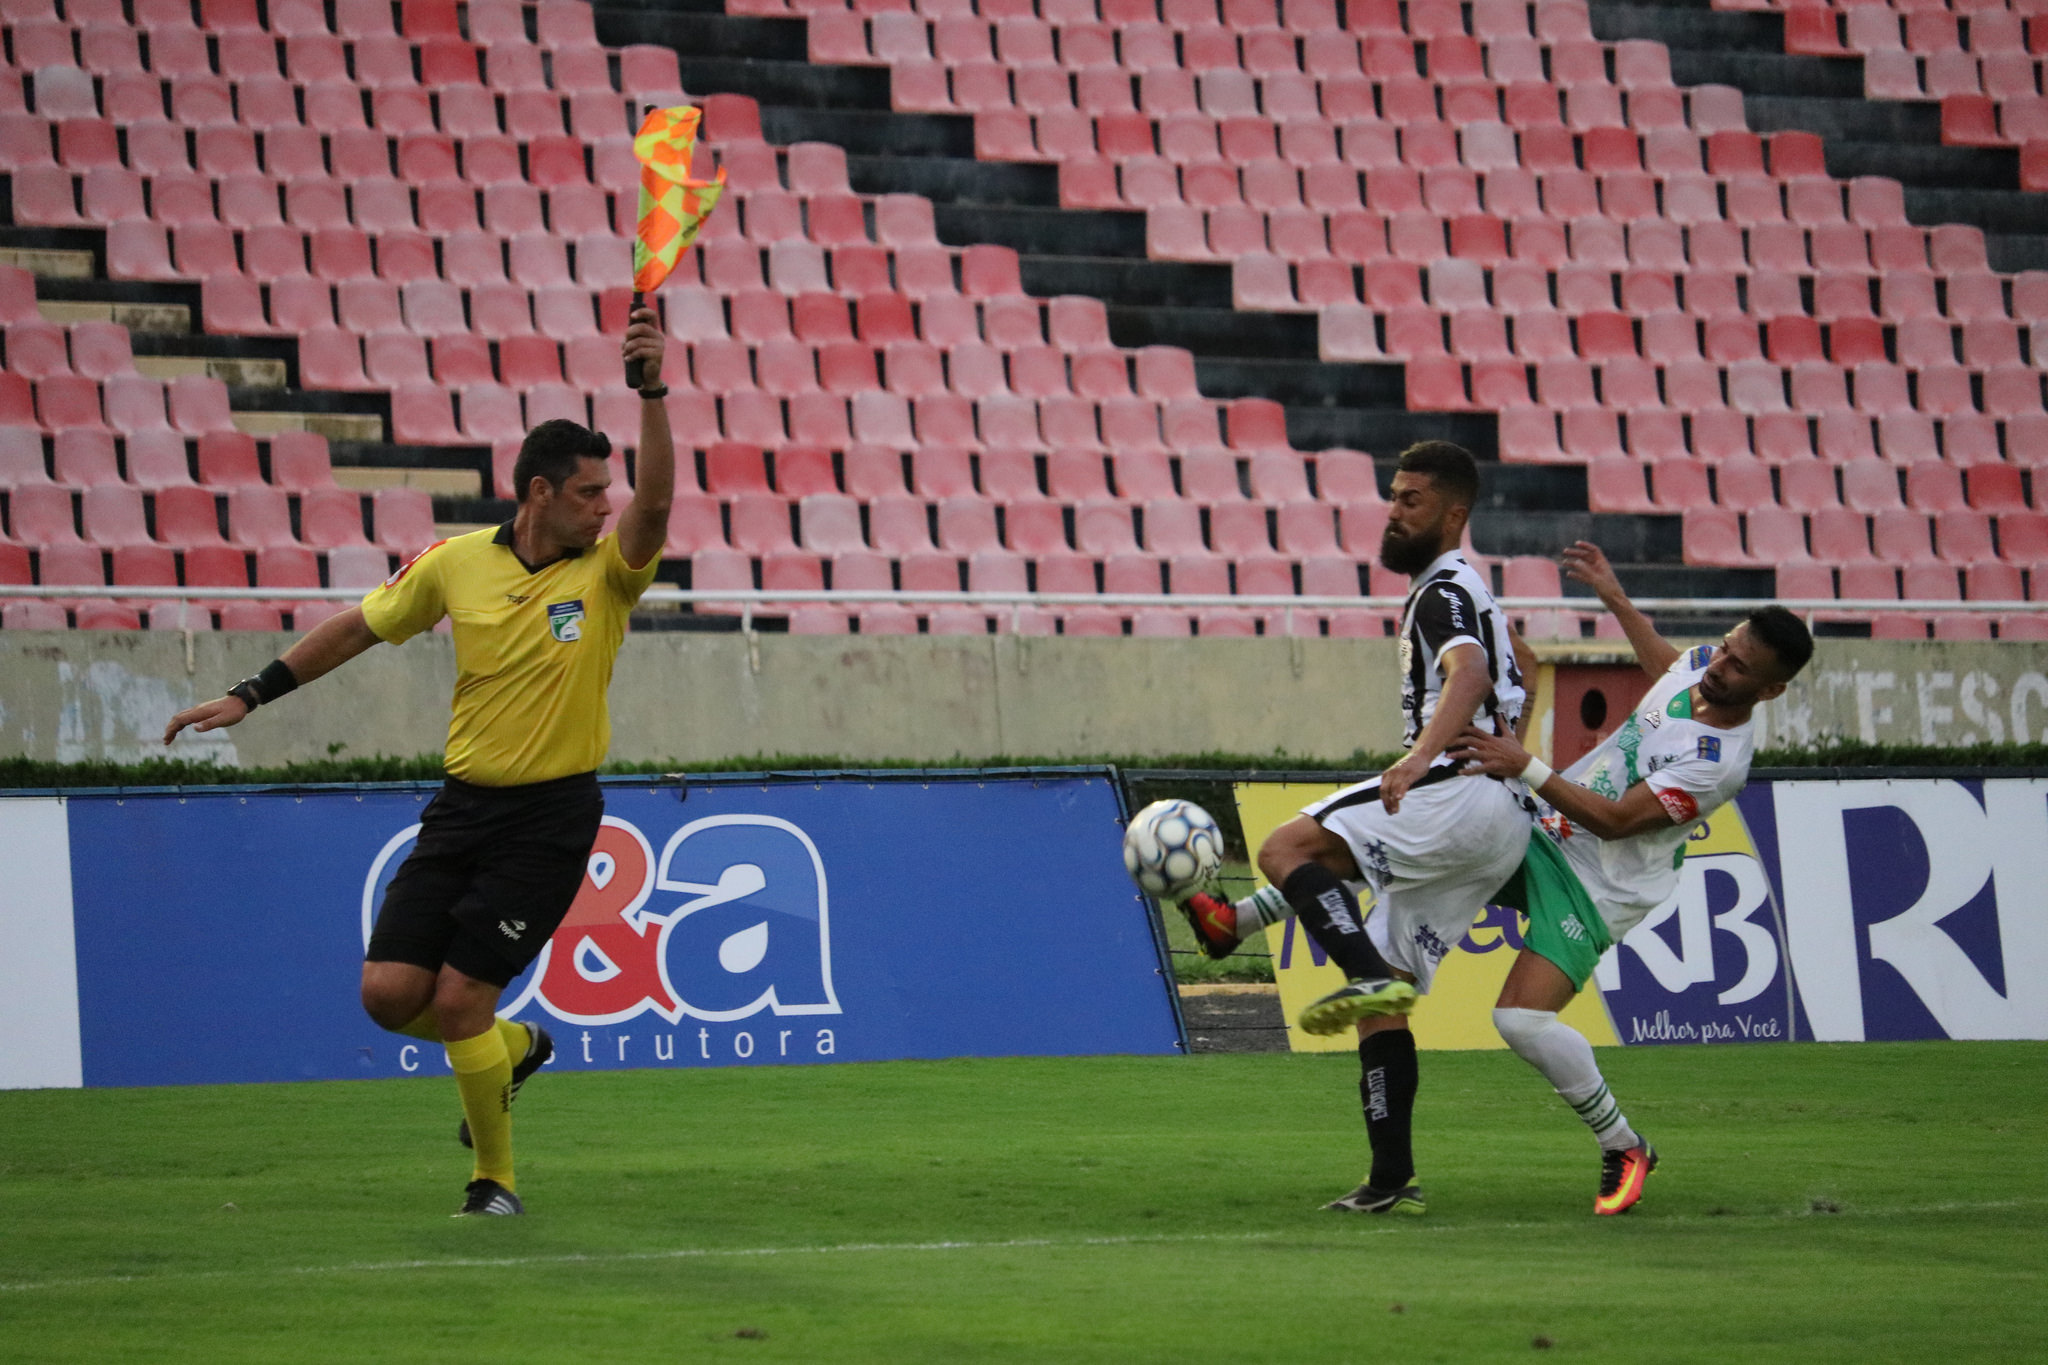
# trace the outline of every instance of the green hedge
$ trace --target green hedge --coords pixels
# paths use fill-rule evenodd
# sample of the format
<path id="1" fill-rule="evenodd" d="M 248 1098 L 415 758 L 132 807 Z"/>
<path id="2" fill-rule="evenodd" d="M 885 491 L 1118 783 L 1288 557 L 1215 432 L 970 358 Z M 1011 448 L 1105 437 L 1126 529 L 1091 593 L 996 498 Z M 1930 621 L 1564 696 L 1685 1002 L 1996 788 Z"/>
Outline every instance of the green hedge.
<path id="1" fill-rule="evenodd" d="M 940 763 L 854 758 L 838 755 L 761 755 L 705 761 L 685 759 L 606 764 L 606 773 L 730 772 L 941 767 L 982 768 L 1111 764 L 1123 769 L 1175 771 L 1175 776 L 1134 783 L 1137 788 L 1223 785 L 1260 774 L 1375 772 L 1396 756 L 1358 751 L 1340 762 L 1280 754 L 1256 755 L 1212 752 L 1177 755 L 1101 755 L 1061 758 L 1004 755 L 956 758 Z M 0 759 L 0 790 L 236 784 L 290 785 L 438 780 L 444 775 L 440 755 L 321 759 L 274 767 L 237 768 L 183 760 L 155 759 L 134 763 L 103 761 L 65 763 L 19 758 Z M 1763 750 L 1754 761 L 1757 769 L 1816 768 L 2048 768 L 2048 744 L 1947 747 L 1835 743 L 1824 745 Z"/>
<path id="2" fill-rule="evenodd" d="M 1940 768 L 2048 768 L 2048 744 L 1983 744 L 1956 746 L 1864 744 L 1838 741 L 1827 745 L 1760 750 L 1753 765 L 1756 769 L 1781 768 Z"/>
<path id="3" fill-rule="evenodd" d="M 440 780 L 445 775 L 440 754 L 321 759 L 273 767 L 235 767 L 183 760 L 154 759 L 133 763 L 102 761 L 63 763 L 22 758 L 0 759 L 0 790 L 100 787 L 152 787 L 230 784 L 297 785 Z M 1358 753 L 1341 763 L 1278 755 L 1258 756 L 1211 752 L 1185 755 L 1058 758 L 1001 755 L 969 758 L 958 756 L 942 762 L 850 758 L 836 755 L 759 755 L 713 760 L 678 759 L 607 763 L 606 774 L 810 771 L 853 769 L 982 768 L 1107 765 L 1129 768 L 1242 772 L 1304 770 L 1342 772 L 1378 769 L 1393 756 Z"/>

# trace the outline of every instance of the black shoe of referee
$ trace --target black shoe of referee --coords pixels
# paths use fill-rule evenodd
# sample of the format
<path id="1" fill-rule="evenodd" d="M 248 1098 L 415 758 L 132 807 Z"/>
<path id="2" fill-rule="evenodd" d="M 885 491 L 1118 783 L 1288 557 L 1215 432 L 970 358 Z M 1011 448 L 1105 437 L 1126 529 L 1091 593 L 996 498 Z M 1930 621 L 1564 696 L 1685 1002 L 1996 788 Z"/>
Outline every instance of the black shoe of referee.
<path id="1" fill-rule="evenodd" d="M 554 1049 L 551 1037 L 543 1026 L 521 1022 L 530 1034 L 529 1046 L 525 1057 L 512 1068 L 509 1102 L 516 1099 L 527 1080 L 552 1057 Z M 459 1124 L 458 1139 L 463 1148 L 471 1148 L 473 1144 L 469 1127 L 465 1117 Z"/>
<path id="2" fill-rule="evenodd" d="M 523 1205 L 515 1193 L 492 1179 L 476 1179 L 466 1185 L 464 1204 L 455 1216 L 515 1216 L 524 1214 Z"/>

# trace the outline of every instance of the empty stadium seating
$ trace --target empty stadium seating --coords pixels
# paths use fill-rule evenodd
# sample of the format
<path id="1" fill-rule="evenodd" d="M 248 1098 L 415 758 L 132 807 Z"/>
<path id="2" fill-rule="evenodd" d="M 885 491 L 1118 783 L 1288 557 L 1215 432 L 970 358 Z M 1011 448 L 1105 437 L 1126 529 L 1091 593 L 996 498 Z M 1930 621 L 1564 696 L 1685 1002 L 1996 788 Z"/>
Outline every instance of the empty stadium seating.
<path id="1" fill-rule="evenodd" d="M 1936 468 L 2038 457 L 2044 354 L 2024 343 L 2048 306 L 2048 274 L 1993 275 L 1976 229 L 1910 226 L 1896 181 L 1829 179 L 1816 136 L 1748 132 L 1737 91 L 1673 86 L 1664 49 L 1650 42 L 1593 43 L 1582 3 L 1406 5 L 1194 1 L 1169 5 L 1046 5 L 1014 16 L 922 4 L 915 15 L 806 5 L 813 59 L 890 66 L 898 107 L 972 112 L 983 157 L 1057 162 L 1066 203 L 1145 210 L 1154 258 L 1232 262 L 1238 306 L 1319 314 L 1327 359 L 1406 361 L 1410 406 L 1500 411 L 1504 457 L 1589 463 L 1596 511 L 1728 509 L 1687 529 L 1695 563 L 1769 566 L 1851 540 L 1871 554 L 1872 520 Z M 2039 24 L 1981 5 L 1963 24 L 1973 66 L 2001 70 L 2006 95 L 2039 91 L 2039 57 L 2012 58 Z M 1841 10 L 1857 32 L 1892 29 L 1929 51 L 1958 48 L 1956 17 L 1895 13 L 1881 4 Z M 1992 550 L 1973 526 L 1911 546 L 1961 568 Z M 1751 475 L 1712 480 L 1721 461 L 1754 452 L 1770 464 Z M 779 0 L 760 0 L 747 13 L 783 12 Z"/>
<path id="2" fill-rule="evenodd" d="M 1866 92 L 1871 98 L 1939 102 L 1944 142 L 1959 145 L 2022 147 L 2022 180 L 2029 189 L 2048 189 L 2048 99 L 2042 91 L 2042 57 L 2048 50 L 2048 14 L 2029 2 L 1932 7 L 1898 2 L 1848 5 L 1822 0 L 1780 5 L 1760 0 L 1716 0 L 1716 9 L 1784 9 L 1787 51 L 1814 56 L 1859 56 L 1863 62 Z"/>
<path id="3" fill-rule="evenodd" d="M 1587 464 L 1594 511 L 1684 513 L 1689 560 L 1735 566 L 1876 560 L 1964 575 L 1993 564 L 2034 580 L 2048 274 L 1995 275 L 1974 229 L 1909 225 L 1896 181 L 1829 179 L 1811 134 L 1749 132 L 1736 91 L 1676 86 L 1657 44 L 1594 42 L 1582 2 L 1357 0 L 1089 0 L 897 6 L 730 0 L 732 14 L 804 14 L 812 60 L 888 67 L 898 109 L 972 113 L 983 158 L 1055 163 L 1067 205 L 1142 210 L 1156 259 L 1231 262 L 1239 307 L 1314 314 L 1329 360 L 1404 363 L 1411 407 L 1500 412 L 1503 458 Z M 269 7 L 138 13 L 136 31 L 23 1 L 0 82 L 0 156 L 22 225 L 103 227 L 116 278 L 198 281 L 209 332 L 294 338 L 306 387 L 390 393 L 392 441 L 491 447 L 501 497 L 519 434 L 545 416 L 572 415 L 630 442 L 638 414 L 616 377 L 637 174 L 629 143 L 640 109 L 683 97 L 672 51 L 598 47 L 587 4 L 420 0 Z M 1375 545 L 1378 491 L 1358 452 L 1293 452 L 1277 403 L 1203 398 L 1186 351 L 1115 348 L 1099 300 L 1029 297 L 1007 247 L 941 245 L 928 200 L 852 193 L 844 151 L 824 143 L 771 146 L 749 98 L 708 95 L 705 152 L 730 174 L 728 199 L 662 295 L 682 469 L 667 548 L 700 585 L 1272 593 L 1356 592 Z M 424 494 L 387 489 L 357 522 L 299 442 L 237 442 L 224 388 L 211 381 L 145 379 L 107 329 L 42 323 L 31 300 L 8 324 L 5 402 L 48 439 L 0 459 L 13 488 L 6 531 L 39 582 L 117 583 L 84 561 L 130 548 L 135 572 L 191 574 L 191 555 L 243 550 L 242 582 L 282 581 L 366 546 L 403 554 L 433 532 Z M 2030 118 L 2018 60 L 2037 24 L 1969 21 L 1967 47 L 1915 13 L 1861 5 L 1838 14 L 1839 44 L 1877 43 L 1890 17 L 1925 95 L 1998 100 L 1997 137 Z M 1116 620 L 1135 634 L 1304 628 L 1240 613 L 1191 611 Z M 1101 616 L 926 612 L 923 629 L 1100 629 Z M 791 628 L 901 629 L 903 613 L 798 612 Z M 1367 627 L 1327 612 L 1311 622 L 1334 635 Z M 118 485 L 134 495 L 86 508 L 91 490 Z"/>

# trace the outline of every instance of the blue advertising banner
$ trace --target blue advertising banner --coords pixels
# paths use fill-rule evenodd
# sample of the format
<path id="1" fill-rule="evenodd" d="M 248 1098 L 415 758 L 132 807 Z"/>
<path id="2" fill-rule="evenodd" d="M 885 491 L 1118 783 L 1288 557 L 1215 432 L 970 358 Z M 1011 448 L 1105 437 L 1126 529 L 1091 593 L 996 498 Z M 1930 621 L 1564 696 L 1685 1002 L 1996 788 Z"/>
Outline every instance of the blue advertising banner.
<path id="1" fill-rule="evenodd" d="M 1119 858 L 1120 794 L 1108 773 L 1051 773 L 892 780 L 846 775 L 666 786 L 606 781 L 606 818 L 577 901 L 539 960 L 505 992 L 504 1013 L 547 1023 L 558 1039 L 556 1064 L 571 1069 L 726 1066 L 986 1055 L 1175 1054 L 1184 1043 L 1150 910 L 1126 878 Z M 359 962 L 382 892 L 409 850 L 431 791 L 233 792 L 68 799 L 82 1083 L 122 1085 L 395 1076 L 446 1065 L 439 1049 L 378 1030 L 358 1004 Z"/>
<path id="2" fill-rule="evenodd" d="M 1797 1007 L 1780 903 L 1751 829 L 1756 795 L 1768 802 L 1767 788 L 1756 786 L 1697 825 L 1689 841 L 1676 892 L 1602 959 L 1595 976 L 1619 1042 L 1630 1043 L 1784 1041 L 1795 1036 Z"/>
<path id="3" fill-rule="evenodd" d="M 1121 869 L 1119 789 L 1102 769 L 997 774 L 835 775 L 606 784 L 607 816 L 575 904 L 544 953 L 505 995 L 506 1012 L 549 1024 L 564 1068 L 739 1066 L 921 1057 L 1180 1052 L 1184 1041 L 1158 926 Z M 358 963 L 383 890 L 408 851 L 432 788 L 0 797 L 0 1087 L 187 1083 L 393 1076 L 446 1066 L 439 1049 L 377 1030 L 357 1003 Z M 2048 779 L 1758 780 L 1695 831 L 1677 893 L 1608 954 L 1568 1017 L 1597 1043 L 2048 1037 Z M 1425 1047 L 1498 1046 L 1488 1011 L 1520 937 L 1512 916 L 1487 907 L 1455 950 L 1416 1020 Z M 1253 783 L 1238 794 L 1248 834 L 1286 817 L 1310 791 Z M 1320 954 L 1279 934 L 1281 993 L 1313 991 Z"/>
<path id="4" fill-rule="evenodd" d="M 1746 800 L 1776 837 L 1766 863 L 1784 907 L 1788 950 L 1803 1016 L 1799 1036 L 1828 1041 L 1935 1038 L 2048 1038 L 2048 781 L 2023 778 L 1817 782 L 1775 782 Z"/>
<path id="5" fill-rule="evenodd" d="M 1676 892 L 1602 958 L 1593 980 L 1564 1016 L 1598 1045 L 1966 1038 L 2048 1039 L 2048 780 L 1994 777 L 1979 779 L 1760 779 L 1693 830 Z M 1487 905 L 1449 957 L 1415 1016 L 1419 1046 L 1453 1048 L 1501 1046 L 1488 1015 L 1521 939 L 1515 914 Z M 1340 980 L 1290 920 L 1268 932 L 1288 1013 Z M 1239 815 L 1252 842 L 1323 789 L 1252 783 L 1238 788 Z M 1297 1050 L 1349 1048 L 1348 1037 L 1317 1041 L 1294 1029 L 1289 1040 Z"/>

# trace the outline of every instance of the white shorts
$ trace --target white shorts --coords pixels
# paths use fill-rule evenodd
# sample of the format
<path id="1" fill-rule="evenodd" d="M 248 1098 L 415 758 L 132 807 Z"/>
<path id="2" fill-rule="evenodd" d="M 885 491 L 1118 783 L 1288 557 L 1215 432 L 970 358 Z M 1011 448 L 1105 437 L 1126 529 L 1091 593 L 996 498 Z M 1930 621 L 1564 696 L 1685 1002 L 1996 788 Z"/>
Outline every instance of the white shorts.
<path id="1" fill-rule="evenodd" d="M 1389 814 L 1378 798 L 1379 778 L 1342 790 L 1302 811 L 1346 843 L 1377 900 L 1365 926 L 1374 946 L 1393 965 L 1414 975 L 1418 991 L 1428 992 L 1439 961 L 1461 940 L 1491 896 L 1503 886 L 1521 864 L 1534 820 L 1518 786 L 1483 777 L 1458 776 L 1409 791 L 1397 813 Z"/>

